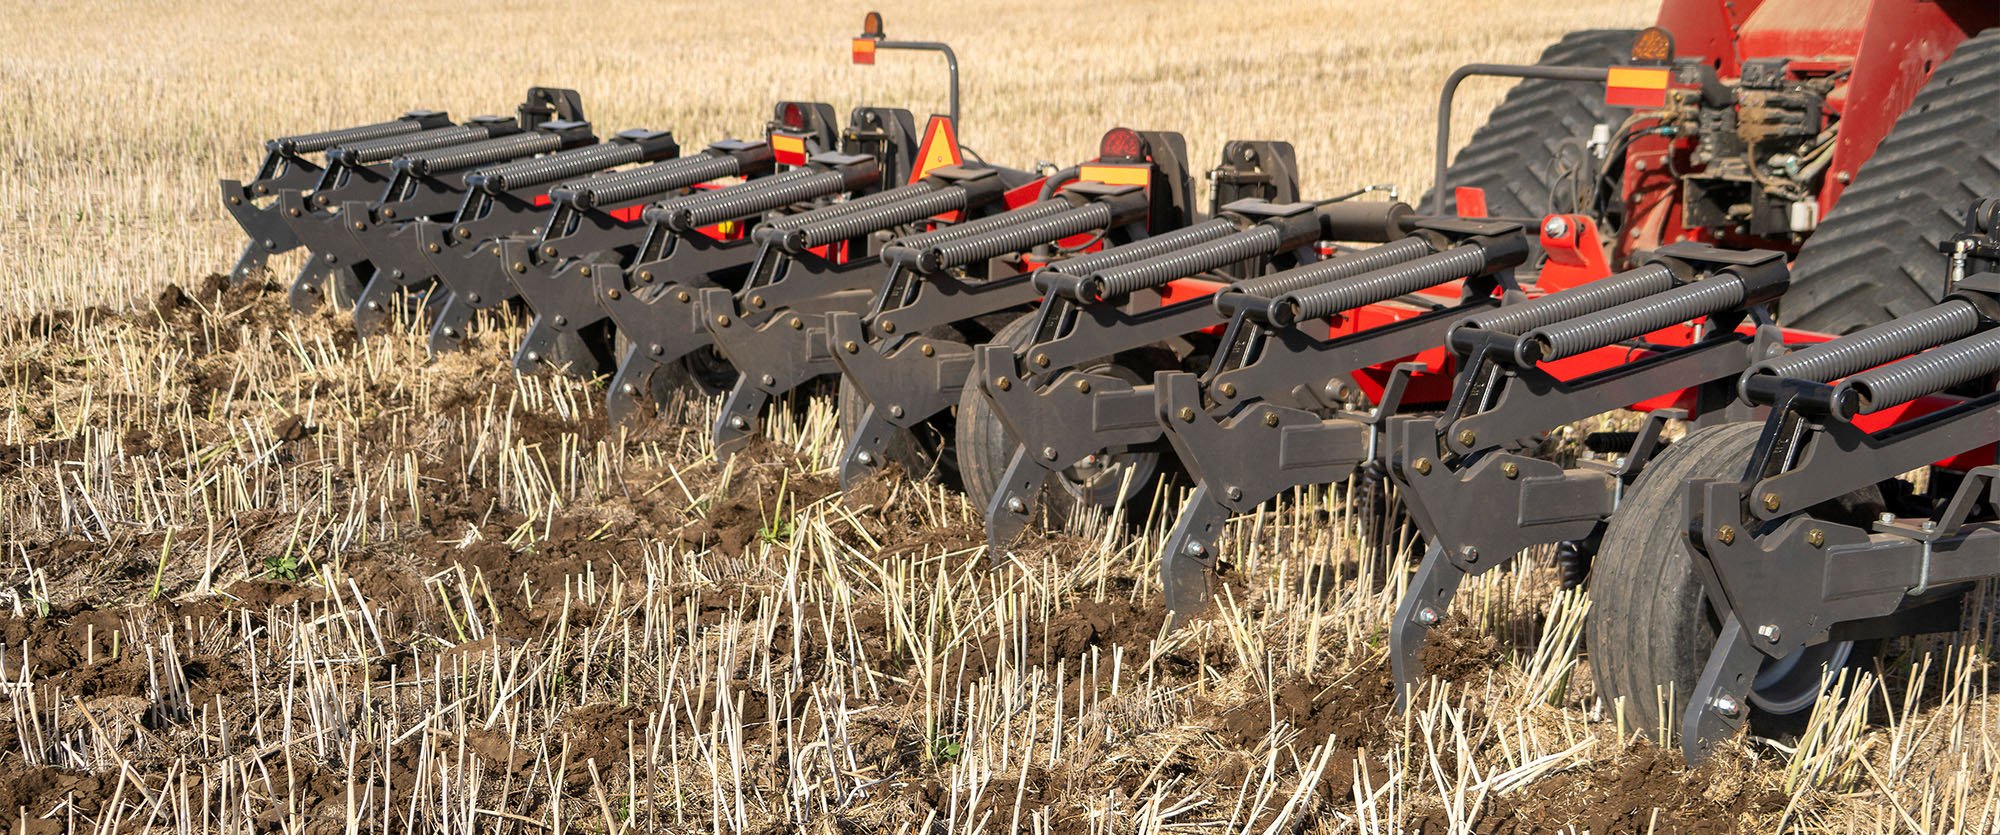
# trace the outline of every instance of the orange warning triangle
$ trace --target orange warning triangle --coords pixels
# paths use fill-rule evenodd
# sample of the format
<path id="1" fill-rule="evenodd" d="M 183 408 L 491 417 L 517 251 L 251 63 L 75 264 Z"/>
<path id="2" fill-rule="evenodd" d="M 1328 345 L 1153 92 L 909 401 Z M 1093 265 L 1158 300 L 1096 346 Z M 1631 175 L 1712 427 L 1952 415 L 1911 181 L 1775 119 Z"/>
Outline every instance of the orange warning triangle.
<path id="1" fill-rule="evenodd" d="M 950 118 L 942 115 L 932 115 L 925 129 L 924 138 L 916 154 L 916 161 L 909 178 L 909 182 L 916 182 L 935 169 L 962 164 L 963 159 L 956 137 L 955 128 Z"/>

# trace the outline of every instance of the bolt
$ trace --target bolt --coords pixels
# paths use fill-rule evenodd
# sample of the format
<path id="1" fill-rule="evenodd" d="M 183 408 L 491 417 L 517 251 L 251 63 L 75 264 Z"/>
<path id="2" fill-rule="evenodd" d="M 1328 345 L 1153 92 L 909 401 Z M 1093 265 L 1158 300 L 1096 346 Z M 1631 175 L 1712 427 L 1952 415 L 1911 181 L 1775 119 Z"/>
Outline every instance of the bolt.
<path id="1" fill-rule="evenodd" d="M 853 354 L 858 353 L 859 346 L 857 342 L 852 340 L 843 342 L 842 349 L 848 353 Z"/>
<path id="2" fill-rule="evenodd" d="M 1243 491 L 1240 487 L 1230 486 L 1225 491 L 1228 498 L 1232 501 L 1237 501 L 1241 499 L 1243 495 Z"/>
<path id="3" fill-rule="evenodd" d="M 585 266 L 580 268 L 579 272 L 581 276 L 587 278 L 592 276 L 592 268 L 588 266 Z"/>
<path id="4" fill-rule="evenodd" d="M 795 330 L 803 330 L 803 324 L 802 319 L 796 318 L 792 318 L 789 323 L 791 328 Z"/>
<path id="5" fill-rule="evenodd" d="M 1937 521 L 1932 520 L 1927 520 L 1921 524 L 1922 530 L 1928 532 L 1937 530 L 1938 525 Z"/>
<path id="6" fill-rule="evenodd" d="M 1823 530 L 1815 528 L 1810 530 L 1807 535 L 1807 540 L 1808 544 L 1815 548 L 1820 548 L 1824 547 L 1825 541 L 1825 535 Z"/>
<path id="7" fill-rule="evenodd" d="M 1182 548 L 1183 553 L 1191 557 L 1201 557 L 1207 552 L 1207 548 L 1199 541 L 1190 540 Z"/>
<path id="8" fill-rule="evenodd" d="M 896 324 L 892 321 L 885 320 L 879 323 L 880 330 L 886 334 L 893 334 L 896 330 Z"/>
<path id="9" fill-rule="evenodd" d="M 676 294 L 676 301 L 683 303 L 687 303 L 691 302 L 691 294 L 687 291 L 683 290 Z"/>
<path id="10" fill-rule="evenodd" d="M 477 293 L 468 294 L 467 299 L 470 303 L 477 304 L 481 303 L 482 299 L 481 295 Z"/>
<path id="11" fill-rule="evenodd" d="M 455 328 L 447 326 L 442 329 L 443 335 L 449 338 L 455 338 L 459 335 Z"/>
<path id="12" fill-rule="evenodd" d="M 1504 477 L 1511 480 L 1518 478 L 1520 470 L 1518 464 L 1511 462 L 1506 462 L 1501 465 L 1501 470 Z"/>
<path id="13" fill-rule="evenodd" d="M 1779 509 L 1781 505 L 1780 495 L 1775 492 L 1767 492 L 1762 497 L 1762 504 L 1767 511 L 1775 511 Z"/>
<path id="14" fill-rule="evenodd" d="M 715 318 L 715 320 L 718 326 L 726 328 L 730 326 L 731 322 L 727 315 L 718 314 Z"/>
<path id="15" fill-rule="evenodd" d="M 1430 459 L 1423 457 L 1419 457 L 1413 463 L 1413 468 L 1421 475 L 1429 475 L 1432 471 L 1433 465 Z"/>
<path id="16" fill-rule="evenodd" d="M 622 291 L 617 288 L 612 288 L 607 290 L 607 295 L 609 299 L 614 300 L 622 299 Z"/>
<path id="17" fill-rule="evenodd" d="M 1542 231 L 1546 237 L 1559 239 L 1565 237 L 1569 232 L 1569 227 L 1565 218 L 1559 215 L 1549 217 L 1543 226 Z"/>
<path id="18" fill-rule="evenodd" d="M 435 254 L 441 252 L 441 246 L 435 242 L 428 245 L 428 251 Z"/>
<path id="19" fill-rule="evenodd" d="M 622 386 L 622 391 L 629 396 L 637 396 L 639 389 L 635 384 L 627 383 Z"/>
<path id="20" fill-rule="evenodd" d="M 919 350 L 921 355 L 925 357 L 931 357 L 935 355 L 935 349 L 933 345 L 927 343 L 920 346 Z"/>
<path id="21" fill-rule="evenodd" d="M 1195 410 L 1191 407 L 1181 407 L 1177 413 L 1179 418 L 1184 422 L 1192 423 L 1195 419 Z"/>
<path id="22" fill-rule="evenodd" d="M 649 353 L 655 356 L 659 356 L 664 354 L 664 347 L 658 344 L 651 344 L 649 347 Z"/>
<path id="23" fill-rule="evenodd" d="M 869 451 L 858 451 L 854 459 L 860 464 L 866 466 L 872 466 L 874 462 L 874 456 Z"/>
<path id="24" fill-rule="evenodd" d="M 391 279 L 402 280 L 405 276 L 404 270 L 399 269 L 395 269 L 391 271 Z"/>
<path id="25" fill-rule="evenodd" d="M 565 327 L 567 324 L 566 316 L 560 315 L 553 316 L 553 323 L 559 327 Z"/>
<path id="26" fill-rule="evenodd" d="M 738 430 L 747 430 L 750 425 L 748 419 L 742 416 L 736 416 L 731 418 L 730 423 L 731 427 Z"/>
<path id="27" fill-rule="evenodd" d="M 379 302 L 373 301 L 369 301 L 366 306 L 371 311 L 380 311 L 381 308 Z"/>
<path id="28" fill-rule="evenodd" d="M 1837 172 L 1836 180 L 1843 185 L 1850 183 L 1852 179 L 1851 173 L 1846 171 Z"/>
<path id="29" fill-rule="evenodd" d="M 1780 627 L 1776 624 L 1766 624 L 1758 627 L 1757 634 L 1768 642 L 1774 644 L 1780 641 L 1782 633 Z"/>
<path id="30" fill-rule="evenodd" d="M 233 205 L 242 205 L 243 201 L 240 196 L 231 196 L 229 202 Z"/>
<path id="31" fill-rule="evenodd" d="M 1235 398 L 1237 391 L 1236 386 L 1232 383 L 1224 383 L 1218 388 L 1224 398 Z"/>
<path id="32" fill-rule="evenodd" d="M 1008 391 L 1011 387 L 1011 382 L 1009 378 L 1005 377 L 997 377 L 994 383 L 995 387 L 1002 391 Z"/>
<path id="33" fill-rule="evenodd" d="M 1461 557 L 1467 562 L 1472 563 L 1478 561 L 1480 554 L 1477 548 L 1471 545 L 1466 545 L 1461 547 Z"/>
<path id="34" fill-rule="evenodd" d="M 1727 694 L 1720 694 L 1709 701 L 1709 708 L 1718 714 L 1728 718 L 1738 718 L 1742 713 L 1742 704 L 1735 698 Z"/>
<path id="35" fill-rule="evenodd" d="M 1889 512 L 1883 512 L 1878 515 L 1878 522 L 1882 524 L 1890 524 L 1895 522 L 1896 518 L 1894 514 Z"/>
<path id="36" fill-rule="evenodd" d="M 1268 410 L 1264 412 L 1263 421 L 1264 425 L 1268 427 L 1275 428 L 1279 426 L 1280 420 L 1279 414 L 1274 410 Z"/>
<path id="37" fill-rule="evenodd" d="M 1458 432 L 1457 439 L 1461 445 L 1470 447 L 1475 444 L 1477 440 L 1477 435 L 1473 430 L 1468 429 Z"/>
<path id="38" fill-rule="evenodd" d="M 1033 359 L 1034 364 L 1040 367 L 1045 368 L 1049 366 L 1050 360 L 1048 356 L 1044 353 L 1038 353 Z"/>
<path id="39" fill-rule="evenodd" d="M 265 248 L 271 250 L 275 250 L 276 248 L 275 241 L 270 239 L 265 239 L 262 243 Z"/>
<path id="40" fill-rule="evenodd" d="M 541 355 L 537 352 L 531 351 L 526 354 L 527 360 L 531 363 L 539 363 L 541 360 Z"/>
<path id="41" fill-rule="evenodd" d="M 1091 390 L 1091 383 L 1086 379 L 1078 379 L 1074 385 L 1076 392 L 1083 394 L 1088 394 Z"/>
<path id="42" fill-rule="evenodd" d="M 393 209 L 383 209 L 382 212 L 383 217 L 393 219 L 397 217 L 397 212 Z"/>
<path id="43" fill-rule="evenodd" d="M 289 216 L 293 217 L 297 217 L 301 216 L 301 211 L 296 207 L 288 209 Z"/>
<path id="44" fill-rule="evenodd" d="M 1716 532 L 1715 537 L 1722 545 L 1730 545 L 1735 541 L 1737 532 L 1733 526 L 1725 524 L 1719 527 Z"/>
<path id="45" fill-rule="evenodd" d="M 542 251 L 543 255 L 547 257 L 554 257 L 557 253 L 556 247 L 550 246 L 545 246 Z"/>
<path id="46" fill-rule="evenodd" d="M 471 233 L 468 227 L 458 227 L 456 231 L 459 238 L 470 238 Z"/>
<path id="47" fill-rule="evenodd" d="M 525 273 L 527 268 L 525 262 L 516 262 L 511 266 L 516 273 Z"/>
<path id="48" fill-rule="evenodd" d="M 1010 496 L 1007 500 L 1005 506 L 1009 512 L 1017 514 L 1024 514 L 1027 510 L 1024 500 L 1018 497 L 1014 497 Z"/>
<path id="49" fill-rule="evenodd" d="M 753 295 L 750 300 L 750 301 L 753 306 L 762 309 L 766 304 L 766 300 L 760 295 Z"/>
<path id="50" fill-rule="evenodd" d="M 332 253 L 326 253 L 323 259 L 328 263 L 338 263 L 338 257 Z"/>
<path id="51" fill-rule="evenodd" d="M 639 272 L 639 277 L 642 283 L 651 283 L 654 279 L 654 275 L 650 270 Z"/>
<path id="52" fill-rule="evenodd" d="M 900 418 L 905 414 L 905 410 L 899 405 L 892 405 L 888 410 L 891 416 L 891 417 Z"/>
<path id="53" fill-rule="evenodd" d="M 1042 457 L 1046 460 L 1051 461 L 1055 461 L 1058 457 L 1058 451 L 1053 447 L 1044 447 L 1041 452 Z"/>
<path id="54" fill-rule="evenodd" d="M 1420 609 L 1416 614 L 1416 620 L 1418 624 L 1426 627 L 1433 626 L 1438 623 L 1441 618 L 1439 613 L 1434 607 L 1426 606 Z"/>
<path id="55" fill-rule="evenodd" d="M 776 381 L 774 375 L 768 374 L 763 374 L 760 378 L 761 384 L 765 386 L 774 386 Z"/>

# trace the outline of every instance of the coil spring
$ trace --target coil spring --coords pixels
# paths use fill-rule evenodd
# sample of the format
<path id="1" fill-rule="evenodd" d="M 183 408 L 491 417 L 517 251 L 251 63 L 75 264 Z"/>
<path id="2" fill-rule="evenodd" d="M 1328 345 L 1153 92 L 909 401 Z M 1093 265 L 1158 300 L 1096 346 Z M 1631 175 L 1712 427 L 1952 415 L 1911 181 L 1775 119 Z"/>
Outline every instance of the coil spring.
<path id="1" fill-rule="evenodd" d="M 723 189 L 696 191 L 660 200 L 645 210 L 643 217 L 649 223 L 666 224 L 671 216 L 680 209 L 711 199 L 718 195 L 729 191 L 758 189 L 781 183 L 799 182 L 816 174 L 813 169 L 797 169 L 757 180 L 733 185 Z"/>
<path id="2" fill-rule="evenodd" d="M 523 188 L 570 177 L 638 160 L 644 155 L 644 148 L 633 142 L 610 142 L 525 160 L 480 168 L 475 174 L 482 178 L 481 187 L 490 193 L 512 188 Z"/>
<path id="3" fill-rule="evenodd" d="M 1423 238 L 1409 237 L 1366 249 L 1344 252 L 1326 260 L 1239 282 L 1230 287 L 1233 291 L 1264 298 L 1273 298 L 1330 281 L 1345 279 L 1386 268 L 1430 254 L 1435 250 Z"/>
<path id="4" fill-rule="evenodd" d="M 1098 299 L 1122 296 L 1143 288 L 1155 287 L 1177 279 L 1188 277 L 1254 257 L 1271 254 L 1282 244 L 1282 233 L 1274 227 L 1260 224 L 1214 240 L 1160 255 L 1135 263 L 1098 270 L 1088 275 L 1089 294 Z"/>
<path id="5" fill-rule="evenodd" d="M 1836 388 L 1835 402 L 1855 404 L 1857 413 L 1866 414 L 1906 403 L 1991 374 L 2000 369 L 2000 330 L 1991 330 L 1960 339 L 1901 361 L 1853 375 Z"/>
<path id="6" fill-rule="evenodd" d="M 1049 270 L 1070 275 L 1088 275 L 1097 271 L 1143 261 L 1178 250 L 1212 241 L 1236 233 L 1237 227 L 1233 221 L 1218 218 L 1127 244 L 1096 252 L 1074 256 L 1051 265 Z"/>
<path id="7" fill-rule="evenodd" d="M 896 188 L 839 201 L 804 212 L 772 219 L 764 225 L 774 229 L 796 229 L 814 223 L 896 202 L 931 190 L 934 186 L 927 182 L 918 182 Z"/>
<path id="8" fill-rule="evenodd" d="M 839 171 L 815 171 L 803 179 L 744 190 L 724 189 L 674 209 L 667 217 L 667 226 L 677 231 L 688 232 L 720 221 L 745 217 L 798 202 L 837 193 L 845 188 L 845 176 Z"/>
<path id="9" fill-rule="evenodd" d="M 1467 317 L 1460 327 L 1513 335 L 1539 327 L 1637 300 L 1672 288 L 1675 283 L 1674 271 L 1662 264 L 1648 264 L 1620 274 L 1541 297 L 1525 303 Z"/>
<path id="10" fill-rule="evenodd" d="M 895 241 L 896 246 L 912 250 L 924 250 L 942 242 L 966 238 L 1019 224 L 1033 222 L 1069 211 L 1074 206 L 1068 200 L 1057 198 L 1027 205 L 1011 211 L 927 232 L 904 236 Z"/>
<path id="11" fill-rule="evenodd" d="M 923 268 L 930 271 L 960 266 L 1005 253 L 1023 251 L 1039 244 L 1109 225 L 1113 218 L 1112 207 L 1103 203 L 1093 202 L 1061 213 L 975 235 L 939 242 L 927 248 L 923 257 Z"/>
<path id="12" fill-rule="evenodd" d="M 417 174 L 449 172 L 556 150 L 562 146 L 562 138 L 550 133 L 530 131 L 463 145 L 415 152 L 403 156 L 397 165 Z"/>
<path id="13" fill-rule="evenodd" d="M 787 247 L 797 250 L 841 240 L 915 221 L 945 212 L 964 209 L 969 201 L 965 189 L 953 186 L 906 198 L 902 201 L 851 212 L 789 230 Z"/>
<path id="14" fill-rule="evenodd" d="M 1354 275 L 1347 279 L 1284 293 L 1277 298 L 1277 305 L 1288 310 L 1296 321 L 1316 319 L 1394 298 L 1459 278 L 1475 275 L 1485 268 L 1487 257 L 1485 247 L 1477 245 L 1462 245 L 1445 251 L 1408 262 Z M 1367 251 L 1372 254 L 1395 243 Z"/>
<path id="15" fill-rule="evenodd" d="M 316 152 L 331 147 L 417 132 L 422 129 L 422 124 L 414 119 L 398 119 L 377 123 L 277 138 L 266 144 L 271 149 L 296 154 Z"/>
<path id="16" fill-rule="evenodd" d="M 1747 296 L 1740 278 L 1727 273 L 1707 279 L 1678 287 L 1631 302 L 1531 330 L 1523 336 L 1523 349 L 1532 344 L 1537 356 L 1523 355 L 1522 359 L 1533 361 L 1557 360 L 1640 336 L 1652 331 L 1739 307 Z"/>
<path id="17" fill-rule="evenodd" d="M 1799 351 L 1759 363 L 1748 372 L 1823 383 L 1877 366 L 1971 334 L 1979 328 L 1980 318 L 1971 303 L 1955 299 L 1830 341 L 1809 346 Z"/>
<path id="18" fill-rule="evenodd" d="M 338 146 L 328 153 L 338 155 L 339 160 L 352 164 L 366 164 L 393 158 L 417 151 L 462 144 L 486 138 L 491 133 L 484 125 L 458 125 L 438 129 Z"/>
<path id="19" fill-rule="evenodd" d="M 662 193 L 740 172 L 740 161 L 732 156 L 711 156 L 703 155 L 667 161 L 618 172 L 611 172 L 565 183 L 558 190 L 560 199 L 579 209 L 621 203 L 641 196 Z"/>

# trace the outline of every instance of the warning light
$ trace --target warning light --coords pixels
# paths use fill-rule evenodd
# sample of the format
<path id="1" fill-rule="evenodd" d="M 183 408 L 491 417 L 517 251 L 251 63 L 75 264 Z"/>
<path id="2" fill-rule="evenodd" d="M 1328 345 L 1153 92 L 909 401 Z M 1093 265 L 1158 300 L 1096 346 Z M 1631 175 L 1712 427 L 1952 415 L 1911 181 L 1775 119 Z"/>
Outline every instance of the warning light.
<path id="1" fill-rule="evenodd" d="M 1114 128 L 1105 134 L 1100 143 L 1099 162 L 1143 162 L 1146 154 L 1145 143 L 1137 132 L 1127 128 Z"/>
<path id="2" fill-rule="evenodd" d="M 1671 63 L 1674 56 L 1674 42 L 1671 33 L 1661 27 L 1655 26 L 1644 29 L 1635 37 L 1630 50 L 1631 61 L 1636 64 L 1648 64 L 1663 65 Z"/>
<path id="3" fill-rule="evenodd" d="M 783 107 L 781 114 L 781 122 L 788 130 L 804 130 L 806 126 L 805 114 L 803 109 L 798 103 L 786 103 Z"/>
<path id="4" fill-rule="evenodd" d="M 865 14 L 862 36 L 872 38 L 882 38 L 885 34 L 884 30 L 883 19 L 880 13 L 875 11 L 870 11 Z"/>

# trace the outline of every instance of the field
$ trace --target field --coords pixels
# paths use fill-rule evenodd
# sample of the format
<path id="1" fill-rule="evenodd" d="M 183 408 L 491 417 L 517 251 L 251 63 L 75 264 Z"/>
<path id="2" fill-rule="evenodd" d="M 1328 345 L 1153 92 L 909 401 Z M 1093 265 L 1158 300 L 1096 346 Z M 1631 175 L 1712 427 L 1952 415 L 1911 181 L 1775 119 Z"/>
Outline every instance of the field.
<path id="1" fill-rule="evenodd" d="M 1231 525 L 1234 579 L 1217 615 L 1167 634 L 1153 574 L 1158 530 L 1130 533 L 1086 521 L 999 568 L 987 567 L 975 508 L 940 487 L 897 477 L 838 492 L 829 465 L 838 443 L 830 403 L 813 401 L 773 439 L 722 461 L 706 445 L 716 401 L 693 399 L 636 431 L 607 429 L 599 384 L 512 375 L 505 363 L 518 332 L 496 323 L 463 354 L 430 359 L 413 333 L 359 340 L 339 318 L 292 316 L 281 292 L 298 259 L 280 261 L 268 281 L 226 284 L 241 235 L 218 207 L 215 180 L 250 174 L 262 138 L 429 106 L 465 114 L 508 108 L 531 83 L 578 88 L 600 128 L 671 127 L 685 144 L 756 133 L 777 97 L 942 109 L 941 76 L 926 58 L 887 54 L 874 69 L 846 63 L 862 7 L 506 3 L 455 7 L 365 2 L 335 6 L 8 3 L 0 36 L 0 261 L 8 272 L 0 321 L 0 660 L 10 718 L 0 725 L 0 814 L 11 832 L 1542 832 L 1989 832 L 2000 826 L 2000 722 L 1987 677 L 1986 632 L 1895 647 L 1794 745 L 1744 741 L 1692 771 L 1595 698 L 1579 632 L 1588 599 L 1559 593 L 1546 560 L 1474 582 L 1428 662 L 1440 674 L 1407 712 L 1393 714 L 1383 635 L 1410 568 L 1409 529 L 1348 502 L 1348 486 L 1301 495 Z M 1075 161 L 1112 125 L 1181 130 L 1204 166 L 1228 138 L 1287 138 L 1297 145 L 1308 195 L 1391 181 L 1411 200 L 1427 186 L 1434 89 L 1454 65 L 1529 59 L 1566 30 L 1644 25 L 1649 3 L 1285 2 L 1233 8 L 1211 3 L 884 4 L 891 36 L 951 41 L 964 67 L 964 142 L 995 162 Z M 1460 139 L 1504 89 L 1488 83 L 1461 96 Z"/>

